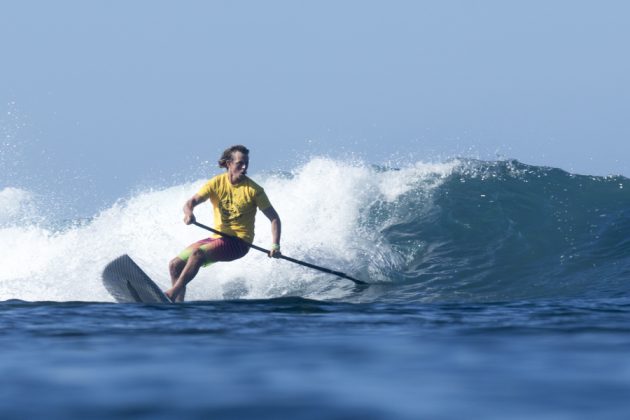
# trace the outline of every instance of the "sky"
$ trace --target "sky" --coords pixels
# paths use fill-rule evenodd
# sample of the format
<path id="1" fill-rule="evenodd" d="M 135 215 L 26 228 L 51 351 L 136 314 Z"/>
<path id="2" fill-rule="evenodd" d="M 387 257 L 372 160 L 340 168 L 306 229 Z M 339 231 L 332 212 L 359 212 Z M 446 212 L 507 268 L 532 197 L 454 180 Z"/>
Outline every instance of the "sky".
<path id="1" fill-rule="evenodd" d="M 630 3 L 623 1 L 505 0 L 383 1 L 194 1 L 116 0 L 68 1 L 0 1 L 0 190 L 7 187 L 64 192 L 86 203 L 91 211 L 138 188 L 161 186 L 217 173 L 215 162 L 224 147 L 241 142 L 251 148 L 251 172 L 290 170 L 316 154 L 383 165 L 442 161 L 450 158 L 515 159 L 528 164 L 550 166 L 581 174 L 630 176 L 630 56 L 628 52 Z"/>

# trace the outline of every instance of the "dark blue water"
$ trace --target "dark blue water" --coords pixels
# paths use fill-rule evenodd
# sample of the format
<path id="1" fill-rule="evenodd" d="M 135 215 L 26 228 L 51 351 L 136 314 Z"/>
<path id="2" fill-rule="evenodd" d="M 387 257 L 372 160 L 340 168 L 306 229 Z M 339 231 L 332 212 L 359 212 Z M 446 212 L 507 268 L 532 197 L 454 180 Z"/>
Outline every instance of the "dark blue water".
<path id="1" fill-rule="evenodd" d="M 294 297 L 261 301 L 200 302 L 174 306 L 154 306 L 89 303 L 30 303 L 15 301 L 0 304 L 1 319 L 0 404 L 3 418 L 45 417 L 50 418 L 172 418 L 428 418 L 626 418 L 630 409 L 630 300 L 525 301 L 508 303 L 459 304 L 354 304 L 315 302 Z"/>
<path id="2" fill-rule="evenodd" d="M 372 238 L 374 247 L 362 248 L 357 258 L 341 269 L 372 284 L 367 290 L 357 291 L 349 283 L 328 277 L 302 278 L 305 271 L 277 268 L 290 277 L 263 299 L 237 299 L 249 286 L 241 281 L 224 287 L 224 299 L 197 300 L 179 305 L 152 306 L 95 301 L 45 302 L 9 298 L 0 304 L 0 412 L 1 418 L 240 418 L 493 419 L 627 419 L 630 412 L 630 186 L 628 178 L 576 176 L 556 169 L 527 166 L 516 162 L 465 162 L 446 175 L 424 174 L 410 180 L 413 185 L 394 200 L 371 198 L 362 205 L 353 239 Z M 2 283 L 5 296 L 18 290 L 17 281 L 23 282 L 26 294 L 35 285 L 54 292 L 56 283 L 17 278 Z M 394 169 L 374 169 L 370 176 L 398 174 Z M 96 288 L 91 277 L 77 287 Z M 337 269 L 341 260 L 328 259 Z"/>

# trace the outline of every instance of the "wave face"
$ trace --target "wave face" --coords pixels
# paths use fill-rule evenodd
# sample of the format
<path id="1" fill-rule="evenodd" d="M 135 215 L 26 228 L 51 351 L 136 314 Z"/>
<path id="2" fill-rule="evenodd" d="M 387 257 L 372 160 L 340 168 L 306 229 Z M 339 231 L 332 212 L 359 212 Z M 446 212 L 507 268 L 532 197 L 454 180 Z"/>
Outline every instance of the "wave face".
<path id="1" fill-rule="evenodd" d="M 403 197 L 398 204 L 410 208 L 403 219 L 382 229 L 383 237 L 400 250 L 407 262 L 399 272 L 400 280 L 408 283 L 392 294 L 414 298 L 424 295 L 433 299 L 501 301 L 538 298 L 607 298 L 627 296 L 630 288 L 630 183 L 624 177 L 598 177 L 573 175 L 557 169 L 529 166 L 514 161 L 490 162 L 467 161 L 458 166 L 431 195 L 431 204 L 420 211 L 414 211 L 414 197 Z"/>
<path id="2" fill-rule="evenodd" d="M 341 271 L 374 284 L 364 292 L 357 292 L 349 281 L 282 261 L 268 259 L 264 254 L 253 251 L 237 262 L 216 264 L 202 271 L 189 288 L 189 300 L 264 299 L 288 296 L 355 302 L 479 302 L 569 298 L 614 298 L 628 295 L 630 287 L 630 183 L 627 178 L 573 175 L 558 169 L 525 165 L 516 161 L 494 161 L 454 160 L 437 164 L 417 163 L 398 168 L 385 168 L 314 157 L 290 173 L 259 174 L 252 177 L 264 187 L 283 221 L 283 252 L 289 256 Z M 59 223 L 46 219 L 46 213 L 32 193 L 11 187 L 0 191 L 0 300 L 19 299 L 30 301 L 112 301 L 100 282 L 100 272 L 108 262 L 122 253 L 129 253 L 163 289 L 170 283 L 167 273 L 167 262 L 184 247 L 207 233 L 182 223 L 181 205 L 204 183 L 205 179 L 168 188 L 144 191 L 119 201 L 88 220 Z M 270 242 L 269 222 L 259 213 L 255 243 L 267 247 Z M 212 224 L 209 203 L 195 209 L 199 222 Z"/>

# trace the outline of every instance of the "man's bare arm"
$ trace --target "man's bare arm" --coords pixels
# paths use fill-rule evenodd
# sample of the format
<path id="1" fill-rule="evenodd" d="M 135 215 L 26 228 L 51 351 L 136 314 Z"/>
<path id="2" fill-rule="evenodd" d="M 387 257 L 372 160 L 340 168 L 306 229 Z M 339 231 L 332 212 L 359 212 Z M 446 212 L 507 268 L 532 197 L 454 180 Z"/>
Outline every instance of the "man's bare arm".
<path id="1" fill-rule="evenodd" d="M 188 225 L 196 221 L 193 211 L 196 206 L 206 201 L 206 198 L 203 198 L 196 194 L 188 200 L 187 200 L 183 207 L 184 215 L 184 223 Z"/>
<path id="2" fill-rule="evenodd" d="M 271 224 L 272 242 L 272 248 L 269 254 L 270 257 L 276 257 L 280 255 L 280 249 L 281 227 L 281 221 L 279 216 L 275 209 L 272 206 L 262 211 L 269 220 L 270 220 Z"/>

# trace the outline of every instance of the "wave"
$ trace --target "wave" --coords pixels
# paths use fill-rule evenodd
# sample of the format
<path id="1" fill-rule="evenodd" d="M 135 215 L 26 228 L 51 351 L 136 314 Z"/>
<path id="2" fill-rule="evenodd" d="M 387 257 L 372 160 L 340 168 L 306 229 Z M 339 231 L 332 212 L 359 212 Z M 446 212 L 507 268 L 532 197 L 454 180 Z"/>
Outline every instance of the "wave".
<path id="1" fill-rule="evenodd" d="M 253 176 L 266 190 L 283 221 L 283 251 L 290 256 L 344 272 L 374 284 L 366 291 L 357 294 L 351 282 L 252 252 L 237 262 L 216 264 L 202 271 L 189 287 L 189 300 L 260 299 L 296 296 L 319 300 L 407 302 L 492 301 L 569 297 L 600 298 L 628 295 L 630 223 L 630 183 L 624 177 L 596 177 L 570 174 L 559 169 L 531 166 L 514 161 L 489 162 L 459 159 L 438 163 L 419 162 L 395 169 L 316 157 L 288 173 L 264 173 Z M 148 190 L 120 200 L 89 219 L 60 225 L 48 222 L 28 191 L 7 189 L 0 192 L 0 267 L 0 300 L 53 301 L 112 301 L 100 282 L 100 271 L 111 259 L 128 252 L 162 288 L 168 286 L 167 264 L 183 247 L 204 236 L 205 232 L 182 223 L 181 205 L 206 180 L 200 180 L 162 189 Z M 255 243 L 268 247 L 271 238 L 268 220 L 259 215 Z M 212 224 L 209 204 L 195 209 L 199 221 Z M 38 218 L 24 219 L 26 214 L 38 214 Z"/>
<path id="2" fill-rule="evenodd" d="M 431 299 L 501 301 L 518 299 L 583 297 L 588 298 L 627 296 L 630 270 L 630 182 L 624 177 L 599 177 L 576 175 L 557 169 L 524 165 L 516 161 L 487 162 L 465 161 L 431 194 L 431 203 L 422 211 L 412 210 L 414 198 L 407 198 L 398 203 L 407 209 L 404 219 L 382 229 L 383 237 L 402 254 L 407 263 L 398 271 L 399 278 L 411 284 L 392 291 L 393 296 L 427 296 Z"/>

